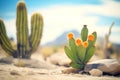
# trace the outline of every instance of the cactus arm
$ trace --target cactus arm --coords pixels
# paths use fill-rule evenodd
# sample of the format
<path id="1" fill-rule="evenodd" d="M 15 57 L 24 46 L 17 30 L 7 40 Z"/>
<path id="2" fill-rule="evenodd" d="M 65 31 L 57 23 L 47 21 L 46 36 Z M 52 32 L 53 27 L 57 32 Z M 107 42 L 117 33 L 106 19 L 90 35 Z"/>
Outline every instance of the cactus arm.
<path id="1" fill-rule="evenodd" d="M 1 43 L 0 41 L 1 45 L 1 46 L 9 55 L 13 55 L 13 54 L 15 51 L 13 48 L 7 35 L 4 23 L 1 19 L 0 21 L 0 39 Z"/>
<path id="2" fill-rule="evenodd" d="M 27 54 L 28 51 L 29 53 L 30 48 L 29 47 L 28 34 L 28 30 L 27 17 L 27 12 L 26 7 L 24 2 L 19 2 L 17 6 L 17 14 L 16 25 L 17 29 L 16 27 L 17 31 L 17 45 L 18 51 L 20 55 L 21 56 Z"/>
<path id="3" fill-rule="evenodd" d="M 32 51 L 35 51 L 37 48 L 41 40 L 43 29 L 43 19 L 41 15 L 37 13 L 36 13 L 32 15 L 31 20 L 31 32 L 30 41 L 32 45 Z"/>
<path id="4" fill-rule="evenodd" d="M 92 33 L 94 36 L 93 44 L 95 44 L 97 37 L 97 33 L 95 32 Z"/>
<path id="5" fill-rule="evenodd" d="M 81 44 L 81 46 L 77 46 L 78 55 L 81 61 L 83 61 L 85 56 L 86 51 L 86 47 L 85 49 Z"/>
<path id="6" fill-rule="evenodd" d="M 11 53 L 15 50 L 12 49 L 12 45 L 10 43 L 9 38 L 2 34 L 0 35 L 1 37 L 0 36 L 1 40 L 1 45 L 5 50 L 6 51 L 10 53 L 13 54 Z M 8 41 L 9 41 L 9 42 L 8 43 Z M 8 50 L 9 51 L 7 51 L 7 50 Z"/>
<path id="7" fill-rule="evenodd" d="M 84 25 L 84 26 L 81 31 L 81 37 L 83 42 L 87 40 L 88 34 L 88 30 L 87 25 Z"/>
<path id="8" fill-rule="evenodd" d="M 75 60 L 73 56 L 74 56 L 70 49 L 66 46 L 64 48 L 66 54 L 71 60 L 75 62 Z"/>
<path id="9" fill-rule="evenodd" d="M 88 62 L 91 57 L 93 56 L 95 49 L 95 44 L 97 37 L 97 33 L 95 32 L 92 33 L 94 37 L 94 40 L 92 41 L 88 40 L 89 44 L 88 49 L 87 47 L 87 51 L 85 57 L 85 62 Z"/>
<path id="10" fill-rule="evenodd" d="M 95 32 L 92 33 L 94 37 L 94 40 L 92 41 L 88 40 L 89 46 L 87 47 L 87 51 L 92 47 L 95 46 L 96 38 L 97 40 L 97 33 Z M 87 52 L 87 53 L 88 53 L 89 52 Z"/>
<path id="11" fill-rule="evenodd" d="M 69 46 L 71 50 L 74 55 L 73 56 L 76 62 L 79 63 L 80 63 L 80 60 L 78 56 L 77 50 L 77 46 L 76 46 L 74 38 L 73 38 L 69 40 Z"/>
<path id="12" fill-rule="evenodd" d="M 87 53 L 85 58 L 84 61 L 85 63 L 89 61 L 89 60 L 93 55 L 95 51 L 95 47 L 91 47 L 88 51 L 88 53 Z"/>

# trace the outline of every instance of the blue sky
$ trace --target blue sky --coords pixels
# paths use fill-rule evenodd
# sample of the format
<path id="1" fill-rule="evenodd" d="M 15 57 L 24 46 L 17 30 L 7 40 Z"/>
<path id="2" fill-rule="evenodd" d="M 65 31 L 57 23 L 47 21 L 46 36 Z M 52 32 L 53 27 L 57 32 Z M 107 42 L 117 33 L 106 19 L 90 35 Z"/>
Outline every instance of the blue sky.
<path id="1" fill-rule="evenodd" d="M 57 5 L 62 4 L 67 5 L 65 4 L 70 5 L 81 5 L 88 4 L 97 5 L 101 4 L 101 1 L 99 0 L 34 0 L 36 1 L 32 0 L 25 0 L 25 1 L 27 5 L 27 7 L 31 8 L 35 7 L 33 8 L 39 8 L 37 7 L 42 8 L 53 5 Z M 8 18 L 13 18 L 16 16 L 14 15 L 11 16 L 7 15 L 6 16 L 3 14 L 10 12 L 15 12 L 16 7 L 15 7 L 18 2 L 19 1 L 23 1 L 21 0 L 0 0 L 0 8 L 1 8 L 0 12 L 2 17 L 6 18 L 10 17 Z M 6 6 L 8 7 L 5 7 Z"/>
<path id="2" fill-rule="evenodd" d="M 120 43 L 120 37 L 119 39 L 120 33 L 120 10 L 119 12 L 120 4 L 120 0 L 25 0 L 25 2 L 27 6 L 28 15 L 28 19 L 29 23 L 30 23 L 30 19 L 31 15 L 35 12 L 38 12 L 42 14 L 44 18 L 44 31 L 42 40 L 42 44 L 54 40 L 54 39 L 65 31 L 68 31 L 73 29 L 76 30 L 80 31 L 82 27 L 82 25 L 87 24 L 89 29 L 90 29 L 90 32 L 95 31 L 99 32 L 98 33 L 98 36 L 104 37 L 104 35 L 108 32 L 109 26 L 113 23 L 111 22 L 115 22 L 115 24 L 112 30 L 112 35 L 111 33 L 110 39 L 111 41 L 116 43 Z M 4 19 L 5 24 L 7 28 L 7 34 L 10 36 L 8 37 L 14 36 L 12 37 L 16 38 L 16 29 L 15 25 L 16 13 L 16 6 L 19 0 L 0 0 L 0 18 Z M 30 28 L 30 24 L 29 25 Z"/>

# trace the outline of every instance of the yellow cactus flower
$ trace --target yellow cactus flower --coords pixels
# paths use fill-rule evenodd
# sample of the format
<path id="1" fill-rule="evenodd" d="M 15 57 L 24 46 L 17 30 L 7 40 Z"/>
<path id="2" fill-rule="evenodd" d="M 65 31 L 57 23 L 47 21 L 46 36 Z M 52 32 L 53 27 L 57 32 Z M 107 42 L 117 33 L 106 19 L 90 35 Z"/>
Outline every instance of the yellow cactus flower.
<path id="1" fill-rule="evenodd" d="M 78 37 L 75 41 L 77 46 L 83 45 L 82 44 L 82 40 L 79 38 Z"/>
<path id="2" fill-rule="evenodd" d="M 83 46 L 84 48 L 88 47 L 88 42 L 86 40 L 84 43 L 83 41 Z"/>
<path id="3" fill-rule="evenodd" d="M 74 35 L 71 31 L 70 34 L 69 32 L 67 36 L 69 41 L 71 39 L 75 36 Z"/>
<path id="4" fill-rule="evenodd" d="M 88 40 L 93 41 L 94 40 L 94 36 L 93 35 L 89 35 L 88 38 Z"/>

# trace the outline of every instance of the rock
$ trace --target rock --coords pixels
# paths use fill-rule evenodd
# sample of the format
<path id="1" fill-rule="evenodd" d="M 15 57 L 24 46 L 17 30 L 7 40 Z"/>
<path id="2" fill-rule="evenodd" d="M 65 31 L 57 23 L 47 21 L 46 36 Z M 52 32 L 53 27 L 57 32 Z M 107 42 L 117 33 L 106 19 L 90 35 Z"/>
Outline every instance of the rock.
<path id="1" fill-rule="evenodd" d="M 110 74 L 115 75 L 120 73 L 120 63 L 115 59 L 102 59 L 104 60 L 100 60 L 94 61 L 86 65 L 84 71 L 87 72 L 88 72 L 93 69 L 98 69 L 102 71 L 103 72 Z"/>
<path id="2" fill-rule="evenodd" d="M 56 53 L 47 58 L 47 61 L 53 64 L 63 66 L 69 66 L 70 61 L 71 62 L 69 58 L 67 57 L 65 53 Z"/>
<path id="3" fill-rule="evenodd" d="M 89 71 L 90 75 L 95 76 L 102 76 L 103 72 L 101 70 L 97 69 L 93 69 Z"/>
<path id="4" fill-rule="evenodd" d="M 16 71 L 11 71 L 10 74 L 13 75 L 22 75 L 20 74 Z"/>

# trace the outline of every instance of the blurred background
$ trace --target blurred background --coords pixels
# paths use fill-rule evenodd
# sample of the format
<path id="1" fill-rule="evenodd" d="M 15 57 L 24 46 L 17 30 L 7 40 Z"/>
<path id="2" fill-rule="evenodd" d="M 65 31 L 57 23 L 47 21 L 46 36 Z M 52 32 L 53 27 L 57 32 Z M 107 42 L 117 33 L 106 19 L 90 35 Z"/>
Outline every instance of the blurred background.
<path id="1" fill-rule="evenodd" d="M 38 50 L 38 52 L 42 54 L 43 55 L 45 59 L 52 54 L 57 53 L 64 53 L 64 45 L 67 45 L 67 41 L 68 43 L 66 36 L 68 32 L 73 32 L 75 35 L 75 37 L 79 37 L 80 36 L 80 32 L 83 26 L 84 25 L 88 25 L 89 33 L 89 34 L 94 31 L 96 31 L 98 35 L 96 46 L 97 50 L 96 49 L 95 55 L 100 57 L 101 58 L 115 58 L 117 57 L 119 60 L 119 57 L 116 56 L 118 56 L 120 55 L 120 9 L 119 11 L 120 5 L 120 0 L 24 0 L 26 4 L 28 13 L 29 31 L 30 34 L 30 19 L 33 12 L 37 12 L 41 13 L 44 19 L 44 28 L 43 35 L 40 46 Z M 0 18 L 4 19 L 5 24 L 7 31 L 7 33 L 14 46 L 17 46 L 15 45 L 16 41 L 16 6 L 19 0 L 0 0 Z"/>

